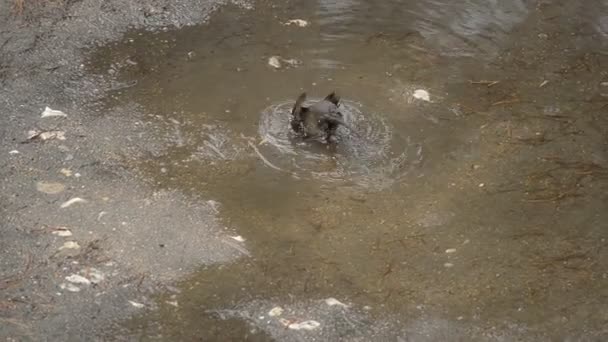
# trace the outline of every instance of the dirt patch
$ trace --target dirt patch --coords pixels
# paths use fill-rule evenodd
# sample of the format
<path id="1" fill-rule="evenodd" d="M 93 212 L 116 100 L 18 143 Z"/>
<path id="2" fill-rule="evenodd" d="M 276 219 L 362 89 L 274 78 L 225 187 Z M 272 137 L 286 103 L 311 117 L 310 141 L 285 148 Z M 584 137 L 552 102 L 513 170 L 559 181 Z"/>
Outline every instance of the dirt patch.
<path id="1" fill-rule="evenodd" d="M 76 1 L 20 2 L 2 1 L 0 6 L 0 82 L 2 86 L 0 106 L 1 176 L 0 214 L 4 223 L 1 228 L 0 301 L 0 337 L 12 340 L 83 340 L 92 338 L 117 319 L 155 304 L 148 297 L 160 287 L 168 286 L 182 275 L 200 265 L 229 262 L 248 252 L 246 247 L 226 238 L 228 232 L 217 218 L 218 208 L 212 200 L 187 198 L 176 192 L 158 192 L 130 169 L 128 161 L 138 156 L 155 154 L 162 150 L 165 143 L 163 136 L 148 134 L 156 128 L 142 122 L 146 114 L 134 105 L 105 112 L 96 102 L 117 86 L 109 77 L 84 75 L 84 58 L 90 49 L 119 39 L 129 27 L 156 30 L 204 23 L 214 11 L 229 1 L 162 1 L 144 2 L 122 1 Z M 41 114 L 47 105 L 66 114 L 42 118 Z"/>

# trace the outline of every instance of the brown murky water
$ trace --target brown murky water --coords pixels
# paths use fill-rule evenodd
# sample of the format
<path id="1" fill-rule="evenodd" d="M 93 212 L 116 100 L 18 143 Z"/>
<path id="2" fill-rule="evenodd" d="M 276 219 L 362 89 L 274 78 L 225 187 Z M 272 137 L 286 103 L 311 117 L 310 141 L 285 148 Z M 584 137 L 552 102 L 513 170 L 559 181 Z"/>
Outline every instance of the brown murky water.
<path id="1" fill-rule="evenodd" d="M 607 9 L 601 1 L 570 2 L 566 1 L 340 1 L 318 0 L 272 4 L 259 1 L 253 11 L 224 7 L 208 25 L 152 34 L 135 32 L 124 42 L 100 51 L 93 60 L 97 70 L 117 70 L 124 84 L 137 80 L 137 85 L 117 91 L 109 104 L 135 101 L 151 114 L 150 120 L 166 124 L 167 153 L 133 163 L 160 186 L 219 202 L 218 210 L 227 227 L 241 235 L 251 256 L 236 263 L 202 270 L 180 284 L 181 294 L 159 298 L 160 310 L 129 322 L 130 333 L 142 339 L 226 341 L 283 339 L 288 340 L 408 340 L 592 340 L 606 337 L 608 322 L 607 182 L 608 168 L 606 149 L 608 88 Z M 365 313 L 372 322 L 387 322 L 384 330 L 339 329 L 289 335 L 259 316 L 275 305 L 287 306 L 334 297 Z M 358 132 L 340 131 L 341 143 L 334 154 L 323 146 L 302 143 L 288 131 L 288 111 L 299 93 L 306 90 L 311 98 L 321 98 L 334 89 L 342 95 L 345 116 Z M 283 25 L 288 19 L 307 19 L 309 26 Z M 416 89 L 428 91 L 430 102 L 414 97 Z M 267 65 L 271 56 L 281 56 L 279 69 Z"/>

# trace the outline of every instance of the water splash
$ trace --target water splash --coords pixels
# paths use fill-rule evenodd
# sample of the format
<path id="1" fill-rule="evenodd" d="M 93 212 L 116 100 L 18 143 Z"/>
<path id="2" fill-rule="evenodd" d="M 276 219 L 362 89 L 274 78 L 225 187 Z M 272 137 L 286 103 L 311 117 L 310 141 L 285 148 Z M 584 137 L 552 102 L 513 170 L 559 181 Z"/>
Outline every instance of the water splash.
<path id="1" fill-rule="evenodd" d="M 265 144 L 260 147 L 270 162 L 300 178 L 310 178 L 333 182 L 341 182 L 375 188 L 384 188 L 403 176 L 412 167 L 419 163 L 422 157 L 422 147 L 412 143 L 410 139 L 396 134 L 383 116 L 365 111 L 360 103 L 349 101 L 342 101 L 340 109 L 346 123 L 357 131 L 351 132 L 342 126 L 338 131 L 340 142 L 335 151 L 330 150 L 327 144 L 316 142 L 305 142 L 291 130 L 289 123 L 293 100 L 273 104 L 262 111 L 259 128 L 259 133 Z M 311 103 L 320 99 L 310 99 Z"/>

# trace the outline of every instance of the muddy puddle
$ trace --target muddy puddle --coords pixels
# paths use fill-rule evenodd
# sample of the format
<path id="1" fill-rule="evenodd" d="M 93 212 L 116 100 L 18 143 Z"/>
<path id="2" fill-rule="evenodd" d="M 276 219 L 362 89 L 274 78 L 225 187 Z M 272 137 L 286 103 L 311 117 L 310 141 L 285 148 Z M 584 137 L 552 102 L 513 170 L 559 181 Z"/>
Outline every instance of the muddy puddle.
<path id="1" fill-rule="evenodd" d="M 131 162 L 133 167 L 158 187 L 181 191 L 195 198 L 213 200 L 227 230 L 239 236 L 234 243 L 251 255 L 235 263 L 204 269 L 181 282 L 175 292 L 158 297 L 159 309 L 127 322 L 122 333 L 144 339 L 224 341 L 251 340 L 403 341 L 580 339 L 600 337 L 607 321 L 606 182 L 606 85 L 602 85 L 608 56 L 605 51 L 605 7 L 594 0 L 582 5 L 559 2 L 501 1 L 323 1 L 256 4 L 253 10 L 225 7 L 207 25 L 156 33 L 132 32 L 122 41 L 94 53 L 90 65 L 91 71 L 115 76 L 117 86 L 105 107 L 135 102 L 161 130 L 148 132 L 166 137 L 166 152 Z M 302 141 L 289 130 L 289 112 L 297 96 L 305 90 L 312 101 L 335 90 L 342 96 L 341 110 L 355 132 L 340 128 L 338 149 Z M 321 325 L 297 330 L 292 324 L 311 320 Z M 267 314 L 276 305 L 285 310 L 279 315 Z M 327 298 L 334 298 L 344 305 L 328 305 Z"/>

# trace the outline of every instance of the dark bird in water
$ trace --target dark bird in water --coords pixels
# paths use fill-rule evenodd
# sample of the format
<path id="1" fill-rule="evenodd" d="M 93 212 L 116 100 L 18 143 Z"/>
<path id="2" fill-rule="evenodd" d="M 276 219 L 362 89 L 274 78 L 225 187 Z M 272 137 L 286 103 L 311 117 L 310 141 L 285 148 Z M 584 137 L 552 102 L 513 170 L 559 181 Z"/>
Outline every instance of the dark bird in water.
<path id="1" fill-rule="evenodd" d="M 322 100 L 315 103 L 307 107 L 302 106 L 306 99 L 306 93 L 302 93 L 298 98 L 292 110 L 291 125 L 292 129 L 298 134 L 302 134 L 305 139 L 320 139 L 324 138 L 329 143 L 337 143 L 336 131 L 340 125 L 347 127 L 351 132 L 352 130 L 343 120 L 343 116 L 339 109 L 339 104 L 340 98 L 334 91 Z"/>

